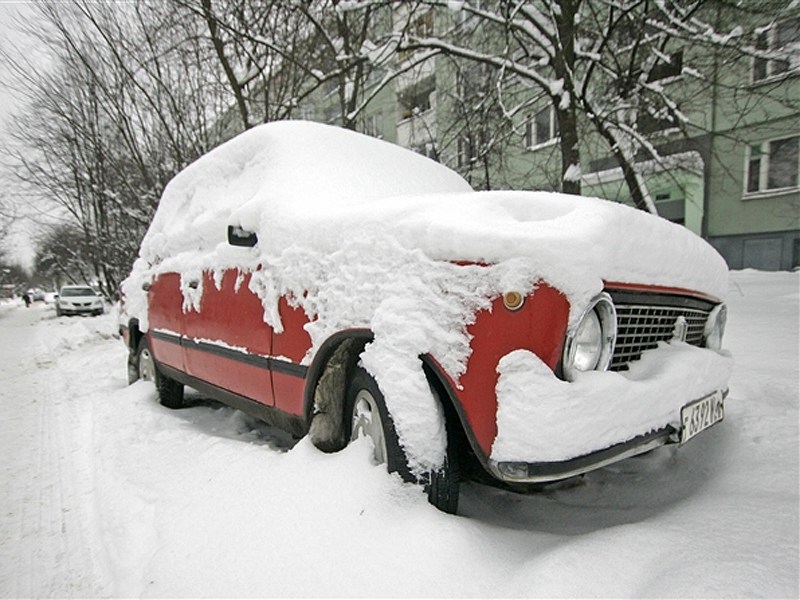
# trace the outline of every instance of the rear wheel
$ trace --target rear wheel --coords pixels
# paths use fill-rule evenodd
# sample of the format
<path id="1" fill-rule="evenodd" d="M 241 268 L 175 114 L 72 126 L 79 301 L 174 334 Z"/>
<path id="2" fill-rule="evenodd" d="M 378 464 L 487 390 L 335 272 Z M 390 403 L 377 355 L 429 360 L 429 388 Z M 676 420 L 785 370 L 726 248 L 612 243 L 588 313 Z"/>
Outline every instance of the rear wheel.
<path id="1" fill-rule="evenodd" d="M 184 407 L 184 386 L 160 372 L 144 335 L 139 342 L 133 364 L 129 364 L 129 383 L 137 380 L 152 381 L 157 389 L 160 403 L 167 408 L 176 409 Z"/>
<path id="2" fill-rule="evenodd" d="M 354 440 L 364 434 L 372 440 L 375 450 L 374 458 L 377 463 L 386 463 L 388 472 L 398 472 L 404 480 L 419 483 L 419 479 L 412 474 L 405 452 L 400 445 L 392 419 L 386 407 L 383 395 L 373 377 L 362 368 L 358 366 L 354 371 L 347 390 L 346 414 L 350 415 L 350 439 Z M 427 473 L 422 480 L 430 503 L 443 512 L 455 514 L 457 510 L 460 477 L 454 437 L 448 433 L 447 453 L 444 464 L 438 471 Z"/>

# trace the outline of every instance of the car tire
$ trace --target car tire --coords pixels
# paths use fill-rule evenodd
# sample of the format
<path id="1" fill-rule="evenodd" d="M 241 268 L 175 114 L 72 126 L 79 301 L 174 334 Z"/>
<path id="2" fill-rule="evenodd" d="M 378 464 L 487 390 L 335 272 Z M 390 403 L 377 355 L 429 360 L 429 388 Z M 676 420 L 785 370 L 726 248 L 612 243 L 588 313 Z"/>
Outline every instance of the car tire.
<path id="1" fill-rule="evenodd" d="M 412 474 L 407 457 L 400 444 L 391 416 L 386 407 L 384 397 L 373 377 L 361 367 L 356 367 L 348 384 L 345 407 L 347 434 L 347 438 L 352 440 L 364 434 L 371 438 L 375 448 L 375 459 L 377 463 L 386 463 L 388 472 L 396 472 L 406 481 L 423 484 L 430 503 L 441 511 L 452 514 L 456 513 L 458 504 L 460 480 L 459 460 L 456 453 L 455 436 L 448 435 L 447 453 L 444 464 L 440 470 L 425 474 L 422 480 Z"/>
<path id="2" fill-rule="evenodd" d="M 152 381 L 156 387 L 160 403 L 164 406 L 171 409 L 179 409 L 185 407 L 184 396 L 184 385 L 161 373 L 149 347 L 146 338 L 142 337 L 137 347 L 137 351 L 133 363 L 129 363 L 129 383 L 139 380 Z"/>

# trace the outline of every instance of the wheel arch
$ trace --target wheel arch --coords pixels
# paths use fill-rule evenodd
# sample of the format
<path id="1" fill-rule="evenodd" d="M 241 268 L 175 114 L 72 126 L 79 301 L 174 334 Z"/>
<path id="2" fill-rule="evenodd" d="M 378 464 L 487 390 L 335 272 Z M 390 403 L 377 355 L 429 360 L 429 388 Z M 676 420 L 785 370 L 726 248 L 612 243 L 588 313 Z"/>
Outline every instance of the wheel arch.
<path id="1" fill-rule="evenodd" d="M 374 335 L 370 329 L 363 329 L 351 329 L 338 332 L 329 337 L 321 346 L 317 352 L 306 374 L 303 403 L 304 417 L 309 425 L 314 414 L 315 396 L 318 385 L 335 353 L 346 343 L 352 344 L 353 351 L 348 350 L 348 354 L 358 356 L 366 345 L 374 339 Z"/>
<path id="2" fill-rule="evenodd" d="M 319 430 L 316 415 L 331 408 L 333 419 L 343 418 L 346 390 L 350 375 L 366 345 L 374 340 L 374 333 L 365 328 L 346 330 L 336 333 L 323 343 L 308 370 L 304 395 L 304 417 L 313 442 L 323 450 L 334 451 L 342 449 L 348 441 L 343 439 L 333 439 L 332 434 Z M 485 462 L 485 458 L 465 416 L 458 397 L 437 361 L 428 354 L 419 356 L 423 371 L 430 386 L 435 390 L 438 401 L 442 407 L 448 430 L 454 428 L 453 432 L 464 450 L 477 455 L 480 463 Z M 330 423 L 330 431 L 335 431 L 340 422 Z M 333 375 L 330 371 L 338 371 L 338 377 Z"/>
<path id="3" fill-rule="evenodd" d="M 420 356 L 427 380 L 437 393 L 439 401 L 442 406 L 448 428 L 453 427 L 458 428 L 454 431 L 450 430 L 448 436 L 452 434 L 458 442 L 467 460 L 472 460 L 488 471 L 487 462 L 488 458 L 484 454 L 470 425 L 458 396 L 444 371 L 437 361 L 430 354 Z M 472 467 L 477 465 L 467 465 Z"/>

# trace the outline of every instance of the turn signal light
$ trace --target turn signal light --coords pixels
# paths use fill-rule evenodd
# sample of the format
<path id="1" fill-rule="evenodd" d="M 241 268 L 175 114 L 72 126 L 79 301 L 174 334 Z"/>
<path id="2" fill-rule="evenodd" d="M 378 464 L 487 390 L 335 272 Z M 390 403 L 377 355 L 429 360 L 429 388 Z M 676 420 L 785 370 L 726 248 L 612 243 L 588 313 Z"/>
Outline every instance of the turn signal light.
<path id="1" fill-rule="evenodd" d="M 503 296 L 503 301 L 505 308 L 510 311 L 514 311 L 518 310 L 523 306 L 524 302 L 524 298 L 522 294 L 515 291 L 506 292 Z"/>

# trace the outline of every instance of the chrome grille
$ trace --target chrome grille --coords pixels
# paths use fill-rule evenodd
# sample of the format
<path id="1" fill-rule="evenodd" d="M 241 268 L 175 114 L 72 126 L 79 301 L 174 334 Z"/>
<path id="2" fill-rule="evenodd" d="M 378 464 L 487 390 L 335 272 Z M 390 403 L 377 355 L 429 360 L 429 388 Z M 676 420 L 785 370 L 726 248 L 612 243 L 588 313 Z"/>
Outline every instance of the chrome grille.
<path id="1" fill-rule="evenodd" d="M 709 302 L 708 307 L 670 305 L 620 302 L 615 304 L 617 313 L 617 339 L 610 369 L 618 371 L 627 369 L 630 362 L 639 359 L 644 351 L 657 347 L 659 341 L 667 341 L 673 338 L 676 322 L 682 316 L 687 324 L 685 342 L 697 346 L 703 345 L 705 325 L 712 306 Z"/>

